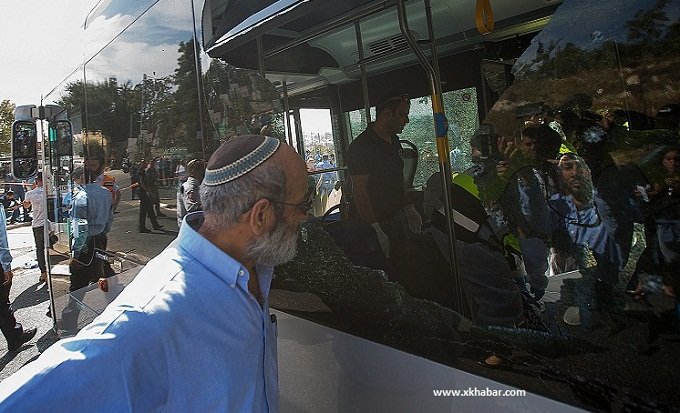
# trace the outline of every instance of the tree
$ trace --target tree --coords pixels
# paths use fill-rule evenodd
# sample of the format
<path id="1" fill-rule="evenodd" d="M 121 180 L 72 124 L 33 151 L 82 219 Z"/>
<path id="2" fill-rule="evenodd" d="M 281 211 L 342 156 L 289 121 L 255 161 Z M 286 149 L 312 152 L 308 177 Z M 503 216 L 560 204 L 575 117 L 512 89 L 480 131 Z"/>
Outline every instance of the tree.
<path id="1" fill-rule="evenodd" d="M 0 154 L 9 154 L 11 151 L 10 147 L 11 135 L 11 126 L 15 119 L 14 114 L 15 105 L 8 100 L 3 100 L 0 104 Z"/>
<path id="2" fill-rule="evenodd" d="M 664 11 L 666 5 L 669 0 L 658 0 L 652 9 L 646 10 L 641 10 L 636 13 L 634 18 L 626 23 L 628 30 L 628 39 L 632 41 L 638 41 L 642 43 L 652 42 L 659 39 L 663 31 L 664 24 L 669 21 Z"/>
<path id="3" fill-rule="evenodd" d="M 179 49 L 178 65 L 174 73 L 174 82 L 176 89 L 174 96 L 174 102 L 170 110 L 171 115 L 164 127 L 163 133 L 171 135 L 174 146 L 188 147 L 189 152 L 200 153 L 202 148 L 196 137 L 196 133 L 200 128 L 197 110 L 198 106 L 198 89 L 194 56 L 194 42 L 191 38 L 188 42 L 180 42 Z M 206 114 L 202 118 L 207 119 Z"/>

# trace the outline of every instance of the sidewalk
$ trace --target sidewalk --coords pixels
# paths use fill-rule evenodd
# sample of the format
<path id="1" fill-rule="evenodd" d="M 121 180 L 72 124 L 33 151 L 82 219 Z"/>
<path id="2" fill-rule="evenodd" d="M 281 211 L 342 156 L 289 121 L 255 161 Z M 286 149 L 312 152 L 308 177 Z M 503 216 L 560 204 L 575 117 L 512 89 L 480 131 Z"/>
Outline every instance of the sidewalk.
<path id="1" fill-rule="evenodd" d="M 52 287 L 55 297 L 55 309 L 60 323 L 62 312 L 70 300 L 76 304 L 79 311 L 75 329 L 64 331 L 61 324 L 59 334 L 54 331 L 53 320 L 47 315 L 50 305 L 47 284 L 38 282 L 40 274 L 35 256 L 35 246 L 30 222 L 21 222 L 7 226 L 9 245 L 13 260 L 12 264 L 14 275 L 10 298 L 17 320 L 26 328 L 36 327 L 38 331 L 35 338 L 14 353 L 7 352 L 7 344 L 4 339 L 0 340 L 0 381 L 14 373 L 24 365 L 38 357 L 42 352 L 60 339 L 75 334 L 78 330 L 91 322 L 135 277 L 151 257 L 136 256 L 122 251 L 109 251 L 120 261 L 124 262 L 122 272 L 109 279 L 110 290 L 106 293 L 100 291 L 96 285 L 89 286 L 68 295 L 69 280 L 68 259 L 65 255 L 62 263 L 54 265 L 55 260 L 52 254 Z M 160 187 L 161 207 L 167 209 L 166 213 L 174 214 L 176 206 L 175 187 Z M 170 243 L 172 237 L 161 241 Z M 128 212 L 136 215 L 136 208 Z M 171 220 L 175 215 L 168 215 Z"/>

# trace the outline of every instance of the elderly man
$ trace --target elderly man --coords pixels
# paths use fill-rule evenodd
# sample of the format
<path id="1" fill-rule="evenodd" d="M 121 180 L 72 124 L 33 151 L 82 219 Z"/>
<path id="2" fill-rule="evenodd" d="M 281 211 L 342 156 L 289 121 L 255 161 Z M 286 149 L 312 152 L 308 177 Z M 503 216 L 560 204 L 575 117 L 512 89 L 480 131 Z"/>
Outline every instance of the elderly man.
<path id="1" fill-rule="evenodd" d="M 268 296 L 274 266 L 289 260 L 295 255 L 298 226 L 312 208 L 308 197 L 305 164 L 292 149 L 276 139 L 262 136 L 239 136 L 226 141 L 210 158 L 201 190 L 203 211 L 187 215 L 177 239 L 147 265 L 137 277 L 103 313 L 75 337 L 56 344 L 31 363 L 0 384 L 0 411 L 52 411 L 56 403 L 61 406 L 75 406 L 82 411 L 235 411 L 278 411 L 278 394 L 275 326 L 269 313 Z"/>

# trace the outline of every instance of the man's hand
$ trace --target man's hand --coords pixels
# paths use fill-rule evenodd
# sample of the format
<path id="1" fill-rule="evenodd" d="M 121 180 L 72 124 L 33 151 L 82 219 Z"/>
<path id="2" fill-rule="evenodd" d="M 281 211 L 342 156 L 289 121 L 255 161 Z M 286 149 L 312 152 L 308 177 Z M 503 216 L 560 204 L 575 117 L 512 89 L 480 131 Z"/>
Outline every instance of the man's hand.
<path id="1" fill-rule="evenodd" d="M 4 280 L 3 285 L 6 286 L 11 284 L 13 276 L 13 272 L 10 270 L 8 271 L 4 271 Z"/>
<path id="2" fill-rule="evenodd" d="M 371 223 L 371 225 L 376 233 L 379 243 L 383 252 L 385 256 L 389 258 L 390 247 L 390 243 L 389 238 L 385 232 L 381 228 L 378 222 Z"/>
<path id="3" fill-rule="evenodd" d="M 408 223 L 409 229 L 412 233 L 416 234 L 420 234 L 422 231 L 422 227 L 423 223 L 420 215 L 415 208 L 413 204 L 408 204 L 405 208 L 406 215 Z"/>

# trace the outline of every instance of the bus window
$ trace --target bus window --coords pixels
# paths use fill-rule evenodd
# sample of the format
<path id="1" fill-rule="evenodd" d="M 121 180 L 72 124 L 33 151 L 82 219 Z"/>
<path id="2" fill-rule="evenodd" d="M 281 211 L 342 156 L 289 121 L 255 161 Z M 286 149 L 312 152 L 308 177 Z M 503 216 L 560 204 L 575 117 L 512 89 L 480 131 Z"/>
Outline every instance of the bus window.
<path id="1" fill-rule="evenodd" d="M 334 169 L 338 166 L 336 160 L 337 154 L 333 137 L 330 113 L 329 109 L 299 109 L 301 128 L 302 142 L 304 150 L 304 158 L 308 168 L 310 192 L 314 194 L 313 208 L 312 213 L 318 217 L 323 216 L 328 211 L 339 204 L 342 196 L 341 182 L 341 174 L 337 170 L 322 172 L 325 170 Z"/>
<path id="2" fill-rule="evenodd" d="M 452 171 L 463 171 L 472 166 L 471 152 L 469 142 L 479 125 L 477 103 L 477 95 L 474 87 L 444 92 L 443 97 L 447 117 L 449 121 L 449 144 L 451 149 L 450 156 Z M 412 142 L 418 148 L 419 154 L 418 164 L 413 184 L 416 188 L 424 185 L 430 176 L 439 170 L 438 159 L 434 142 L 435 136 L 432 127 L 433 122 L 431 98 L 427 96 L 410 99 L 409 123 L 405 127 L 399 138 Z M 347 117 L 351 140 L 357 137 L 366 127 L 365 111 L 361 109 L 348 112 Z M 375 119 L 375 107 L 371 107 L 371 118 Z"/>
<path id="3" fill-rule="evenodd" d="M 678 3 L 652 0 L 584 2 L 569 0 L 561 2 L 513 2 L 524 11 L 501 17 L 512 8 L 494 4 L 499 30 L 481 39 L 458 32 L 435 36 L 441 48 L 440 65 L 453 170 L 468 172 L 455 177 L 455 185 L 436 177 L 440 155 L 435 150 L 431 105 L 425 71 L 405 55 L 394 9 L 384 9 L 359 19 L 366 55 L 356 60 L 356 25 L 318 27 L 317 38 L 296 44 L 295 54 L 283 45 L 270 54 L 271 61 L 336 85 L 349 142 L 366 128 L 363 95 L 374 105 L 379 98 L 375 85 L 411 96 L 410 122 L 399 137 L 414 142 L 420 157 L 415 185 L 427 183 L 425 190 L 444 187 L 452 192 L 453 208 L 469 207 L 466 226 L 454 220 L 457 240 L 449 240 L 435 214 L 424 218 L 431 236 L 413 236 L 409 248 L 380 261 L 379 233 L 368 226 L 353 226 L 350 220 L 306 226 L 295 261 L 280 267 L 273 291 L 287 297 L 299 292 L 300 302 L 280 300 L 281 308 L 381 343 L 587 409 L 673 410 L 678 404 L 674 392 L 657 390 L 677 386 L 675 356 L 680 350 L 672 337 L 677 335 L 677 192 L 678 131 L 680 95 L 674 68 L 677 61 Z M 436 32 L 451 27 L 453 2 L 433 1 Z M 302 18 L 282 21 L 280 29 L 308 28 L 311 21 L 322 26 L 323 19 L 312 10 Z M 452 280 L 449 241 L 458 247 L 458 286 Z M 322 53 L 323 60 L 307 59 L 308 65 L 294 66 L 305 52 Z M 426 41 L 425 31 L 410 17 L 417 40 Z M 225 51 L 226 58 L 249 63 L 236 52 Z M 441 193 L 433 195 L 435 206 L 429 213 L 441 210 Z M 259 35 L 284 43 L 277 33 L 264 32 Z M 333 76 L 323 77 L 323 67 L 338 67 Z M 361 68 L 370 84 L 353 77 Z M 424 12 L 409 2 L 411 17 Z M 322 301 L 303 301 L 304 293 Z"/>

